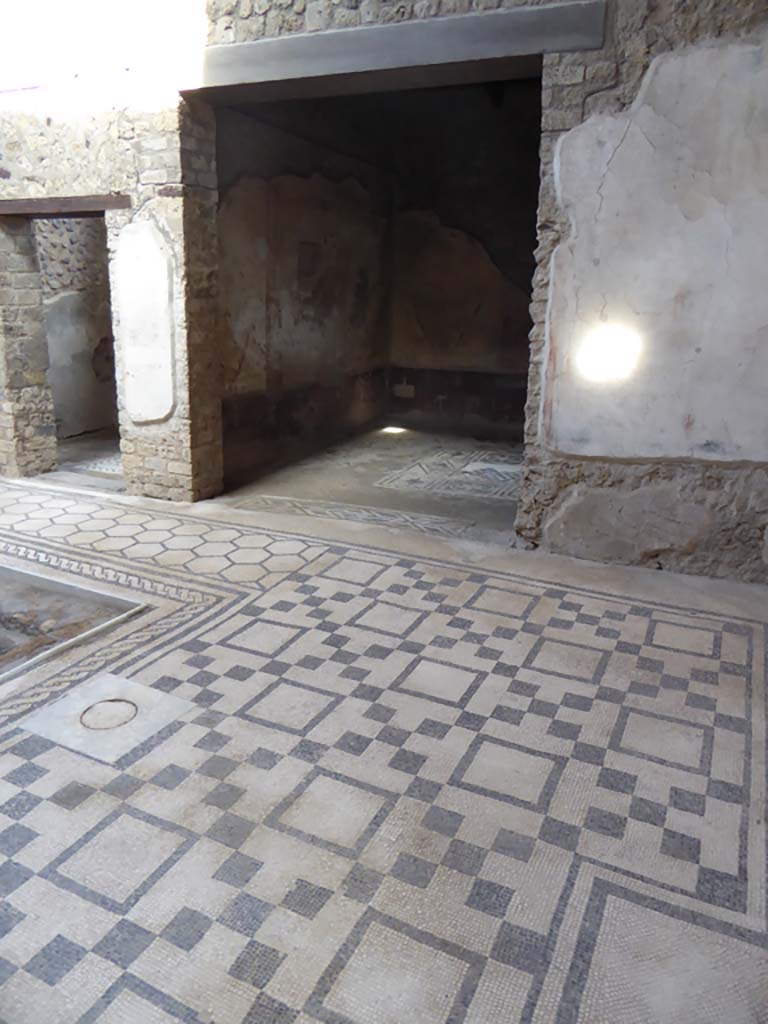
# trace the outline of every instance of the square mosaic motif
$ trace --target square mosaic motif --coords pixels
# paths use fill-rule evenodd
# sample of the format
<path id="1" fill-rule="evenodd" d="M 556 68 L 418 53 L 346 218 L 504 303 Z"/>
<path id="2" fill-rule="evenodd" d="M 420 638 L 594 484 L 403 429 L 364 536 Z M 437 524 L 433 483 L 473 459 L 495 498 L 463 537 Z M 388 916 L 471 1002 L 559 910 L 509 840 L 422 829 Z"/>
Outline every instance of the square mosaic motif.
<path id="1" fill-rule="evenodd" d="M 141 530 L 177 539 L 232 530 L 224 566 L 190 571 L 143 554 L 85 555 L 68 539 L 32 540 L 13 525 L 34 507 L 49 518 L 66 499 L 51 492 L 0 486 L 0 550 L 39 561 L 65 557 L 73 575 L 108 571 L 126 587 L 183 587 L 185 620 L 168 617 L 151 644 L 129 623 L 126 636 L 38 677 L 0 703 L 0 1019 L 16 1024 L 147 1021 L 216 1024 L 495 1024 L 500 1021 L 560 1024 L 631 1021 L 635 1024 L 752 1024 L 766 1019 L 768 964 L 766 906 L 764 625 L 759 621 L 640 601 L 630 593 L 599 593 L 571 581 L 558 584 L 387 551 L 272 533 L 174 512 L 172 525 L 143 507 Z M 28 716 L 67 685 L 69 693 L 107 671 L 179 699 L 179 716 L 111 762 L 69 749 L 23 726 Z M 291 560 L 243 583 L 231 571 L 249 551 Z M 128 506 L 95 499 L 69 517 L 112 522 L 117 530 Z"/>
<path id="2" fill-rule="evenodd" d="M 454 448 L 446 447 L 405 468 L 387 474 L 377 481 L 376 486 L 398 490 L 414 490 L 455 497 L 481 497 L 515 501 L 519 495 L 520 475 L 522 464 L 522 448 L 518 451 L 510 450 L 510 446 L 476 445 L 470 451 L 465 444 Z"/>

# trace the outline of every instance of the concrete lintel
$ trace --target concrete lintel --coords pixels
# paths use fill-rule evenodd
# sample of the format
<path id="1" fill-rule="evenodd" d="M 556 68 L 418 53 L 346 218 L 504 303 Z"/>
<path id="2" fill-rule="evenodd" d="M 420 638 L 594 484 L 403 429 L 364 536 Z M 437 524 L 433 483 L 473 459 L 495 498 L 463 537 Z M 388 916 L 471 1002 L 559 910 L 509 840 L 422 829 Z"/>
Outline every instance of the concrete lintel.
<path id="1" fill-rule="evenodd" d="M 202 94 L 213 100 L 231 101 L 233 87 L 260 86 L 263 99 L 289 98 L 292 83 L 313 83 L 317 95 L 327 82 L 334 91 L 350 91 L 339 87 L 339 79 L 359 80 L 364 92 L 372 88 L 403 88 L 402 77 L 418 70 L 423 78 L 433 68 L 444 85 L 446 67 L 477 69 L 487 64 L 489 69 L 506 61 L 544 53 L 600 49 L 604 43 L 606 0 L 579 0 L 571 2 L 389 24 L 286 36 L 247 43 L 213 46 L 206 49 Z"/>

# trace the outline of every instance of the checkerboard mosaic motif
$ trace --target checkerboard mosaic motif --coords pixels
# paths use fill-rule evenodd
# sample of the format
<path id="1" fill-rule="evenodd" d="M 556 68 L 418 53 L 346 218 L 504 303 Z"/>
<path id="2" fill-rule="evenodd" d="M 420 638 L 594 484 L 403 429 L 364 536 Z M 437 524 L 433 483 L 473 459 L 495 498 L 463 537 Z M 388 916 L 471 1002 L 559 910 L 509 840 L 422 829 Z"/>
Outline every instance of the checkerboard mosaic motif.
<path id="1" fill-rule="evenodd" d="M 11 724 L 0 738 L 0 1019 L 9 1024 L 188 1022 L 192 1024 L 493 1024 L 503 1021 L 537 1024 L 743 1024 L 768 1021 L 768 938 L 766 906 L 764 625 L 601 593 L 382 551 L 256 532 L 270 545 L 298 545 L 297 564 L 240 585 L 224 570 L 238 561 L 231 551 L 219 577 L 217 605 L 206 604 L 163 644 L 133 655 L 131 678 L 192 703 L 190 711 L 112 765 L 88 758 Z M 118 550 L 110 563 L 163 578 L 164 564 Z M 88 671 L 122 671 L 109 644 Z M 102 520 L 117 522 L 127 507 L 94 500 Z M 190 530 L 198 520 L 178 514 L 174 521 Z M 33 496 L 45 513 L 46 491 Z M 152 533 L 154 511 L 141 526 Z M 226 530 L 208 519 L 204 530 Z"/>

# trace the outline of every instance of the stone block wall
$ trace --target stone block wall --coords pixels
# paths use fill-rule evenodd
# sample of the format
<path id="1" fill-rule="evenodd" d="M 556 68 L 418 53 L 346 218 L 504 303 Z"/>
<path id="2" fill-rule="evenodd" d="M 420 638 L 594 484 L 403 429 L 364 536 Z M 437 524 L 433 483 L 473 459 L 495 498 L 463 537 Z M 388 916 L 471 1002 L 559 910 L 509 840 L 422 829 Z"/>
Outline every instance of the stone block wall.
<path id="1" fill-rule="evenodd" d="M 117 427 L 117 406 L 105 222 L 102 216 L 89 217 L 36 219 L 33 223 L 42 286 L 49 354 L 48 379 L 53 395 L 58 437 L 65 438 L 88 432 Z"/>
<path id="2" fill-rule="evenodd" d="M 24 218 L 0 217 L 0 475 L 25 476 L 48 471 L 56 466 L 55 422 L 51 394 L 47 384 L 48 353 L 43 310 L 41 279 L 37 261 L 32 224 Z"/>
<path id="3" fill-rule="evenodd" d="M 713 463 L 690 459 L 627 460 L 571 457 L 551 452 L 540 442 L 539 427 L 552 254 L 570 229 L 556 195 L 554 157 L 559 138 L 594 114 L 623 112 L 632 104 L 654 57 L 710 38 L 740 38 L 768 25 L 768 4 L 763 0 L 708 0 L 692 3 L 675 0 L 615 0 L 610 4 L 607 43 L 603 51 L 544 57 L 541 165 L 537 260 L 532 309 L 531 361 L 526 416 L 526 461 L 516 528 L 526 541 L 563 553 L 698 574 L 767 581 L 768 567 L 763 558 L 763 538 L 768 522 L 768 478 L 765 464 Z"/>
<path id="4" fill-rule="evenodd" d="M 176 107 L 148 113 L 116 110 L 91 115 L 0 110 L 0 198 L 28 198 L 122 193 L 131 197 L 131 209 L 108 211 L 105 218 L 111 266 L 112 303 L 121 446 L 129 492 L 176 500 L 197 500 L 221 489 L 221 425 L 218 385 L 219 369 L 212 340 L 216 313 L 216 221 L 215 124 L 211 111 L 181 103 Z M 128 381 L 151 372 L 140 361 L 147 356 L 124 344 L 132 312 L 119 307 L 120 282 L 114 279 L 114 262 L 125 227 L 149 221 L 163 238 L 171 266 L 173 300 L 168 350 L 173 386 L 172 402 L 166 416 L 146 423 L 127 405 Z"/>
<path id="5" fill-rule="evenodd" d="M 382 24 L 523 6 L 540 6 L 558 0 L 208 0 L 209 45 L 245 42 L 295 32 L 314 32 L 330 29 L 344 29 L 370 24 Z"/>
<path id="6" fill-rule="evenodd" d="M 554 155 L 559 138 L 593 115 L 625 111 L 635 99 L 644 76 L 656 56 L 711 39 L 744 37 L 768 24 L 767 0 L 609 0 L 606 44 L 601 51 L 545 56 L 542 90 L 541 183 L 532 315 L 531 358 L 526 413 L 527 456 L 517 522 L 518 533 L 531 544 L 592 558 L 752 580 L 768 580 L 764 540 L 768 523 L 767 461 L 747 463 L 678 458 L 630 459 L 565 456 L 545 447 L 539 433 L 551 258 L 570 228 L 559 205 L 554 184 Z M 293 4 L 267 0 L 209 0 L 210 44 L 226 44 L 294 32 L 308 32 L 551 2 L 557 0 L 294 0 Z"/>
<path id="7" fill-rule="evenodd" d="M 47 218 L 34 220 L 34 232 L 44 300 L 49 300 L 62 293 L 87 291 L 108 288 L 108 267 L 106 259 L 106 238 L 103 217 L 83 217 L 79 218 Z"/>

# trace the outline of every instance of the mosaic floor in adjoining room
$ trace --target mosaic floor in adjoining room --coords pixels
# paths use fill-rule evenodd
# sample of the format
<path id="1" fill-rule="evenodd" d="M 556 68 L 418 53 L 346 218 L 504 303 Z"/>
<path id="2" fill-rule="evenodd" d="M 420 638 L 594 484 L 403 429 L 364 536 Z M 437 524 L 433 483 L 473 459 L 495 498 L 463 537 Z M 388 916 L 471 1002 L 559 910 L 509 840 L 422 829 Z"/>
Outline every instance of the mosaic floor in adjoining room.
<path id="1" fill-rule="evenodd" d="M 300 530 L 264 513 L 259 522 L 221 502 L 193 511 L 125 498 L 92 498 L 2 483 L 0 487 L 0 560 L 65 581 L 87 583 L 146 608 L 108 634 L 35 667 L 0 698 L 0 1014 L 5 1024 L 311 1024 L 722 1024 L 763 1024 L 768 1018 L 765 793 L 765 590 L 617 569 L 414 537 L 395 544 L 390 533 L 304 519 Z M 75 714 L 103 692 L 105 672 L 140 706 L 132 734 L 114 730 L 114 746 L 73 750 L 56 742 L 55 700 L 65 694 Z M 157 711 L 143 717 L 140 688 Z"/>
<path id="2" fill-rule="evenodd" d="M 350 521 L 373 526 L 386 526 L 440 536 L 512 543 L 522 464 L 522 446 L 502 441 L 490 441 L 398 428 L 375 429 L 260 476 L 256 481 L 234 490 L 226 501 L 234 507 L 259 512 L 284 512 L 325 519 Z"/>
<path id="3" fill-rule="evenodd" d="M 116 493 L 124 492 L 125 488 L 118 436 L 115 430 L 108 429 L 59 440 L 57 454 L 58 468 L 44 477 L 49 483 Z"/>

